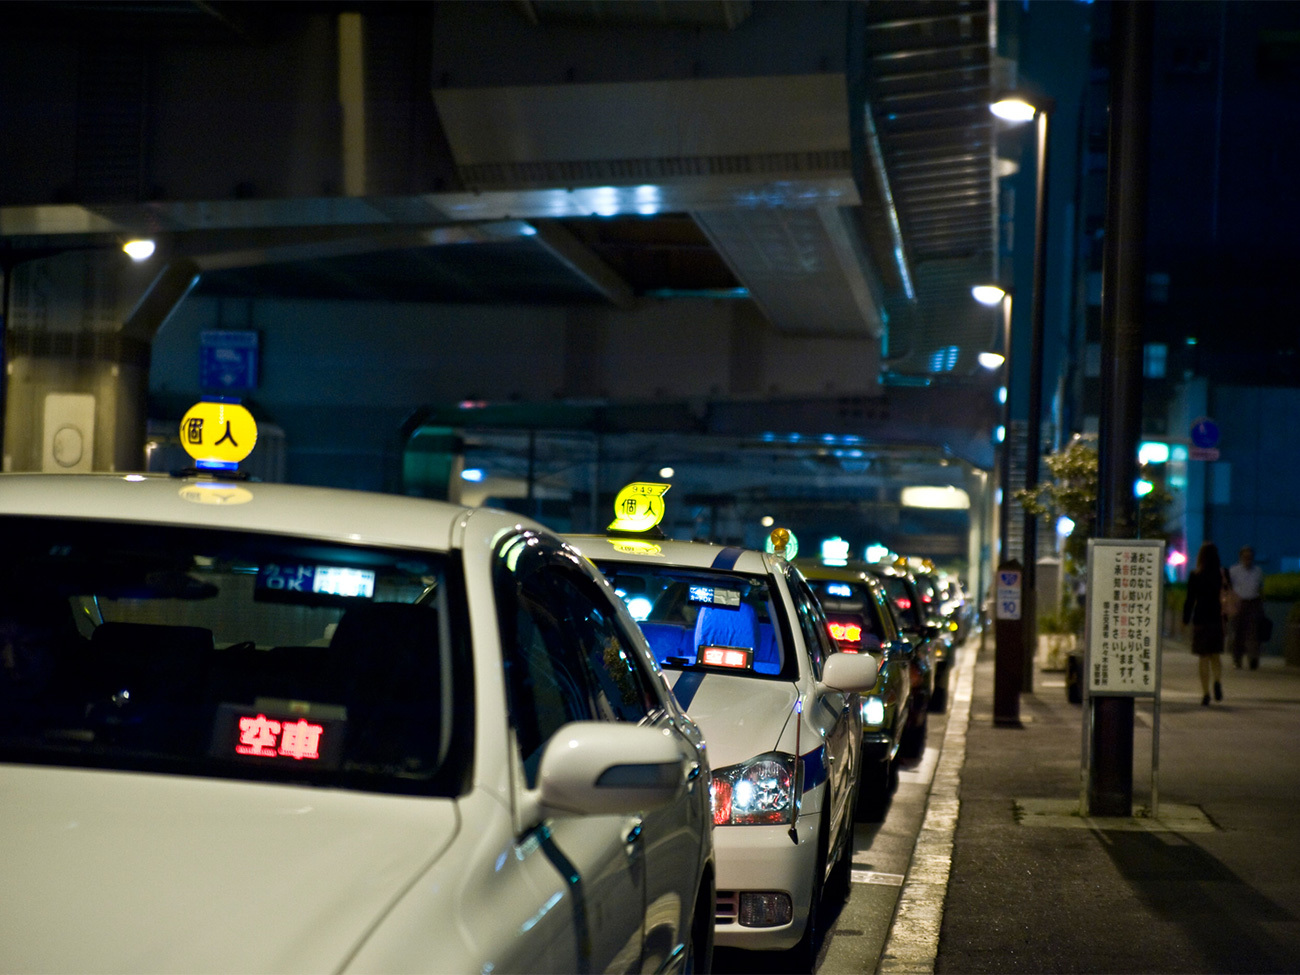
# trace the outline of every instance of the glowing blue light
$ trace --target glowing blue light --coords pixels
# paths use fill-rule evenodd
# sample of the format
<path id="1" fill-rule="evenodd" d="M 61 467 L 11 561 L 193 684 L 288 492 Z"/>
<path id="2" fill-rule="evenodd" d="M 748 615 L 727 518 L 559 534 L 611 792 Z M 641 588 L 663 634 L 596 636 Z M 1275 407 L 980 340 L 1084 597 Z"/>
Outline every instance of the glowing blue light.
<path id="1" fill-rule="evenodd" d="M 1005 404 L 1007 401 L 1008 394 L 1006 386 L 999 386 L 996 397 L 999 404 Z"/>
<path id="2" fill-rule="evenodd" d="M 1000 443 L 1004 442 L 1006 434 L 1006 429 L 1004 425 L 1000 425 L 996 428 L 994 436 L 995 442 Z"/>
<path id="3" fill-rule="evenodd" d="M 590 191 L 593 212 L 599 216 L 613 216 L 620 212 L 620 202 L 618 189 L 614 187 L 598 187 Z"/>
<path id="4" fill-rule="evenodd" d="M 1170 445 L 1162 442 L 1144 442 L 1139 445 L 1138 458 L 1140 464 L 1157 464 L 1166 463 L 1170 456 Z"/>
<path id="5" fill-rule="evenodd" d="M 850 548 L 849 542 L 838 536 L 832 538 L 824 540 L 821 545 L 821 552 L 822 560 L 829 564 L 846 564 Z"/>
<path id="6" fill-rule="evenodd" d="M 661 198 L 660 187 L 653 185 L 643 185 L 635 188 L 633 192 L 633 197 L 636 211 L 643 215 L 650 215 L 657 214 L 661 209 Z"/>
<path id="7" fill-rule="evenodd" d="M 519 233 L 524 236 L 532 236 L 537 234 L 537 229 L 533 226 L 529 224 L 522 224 L 519 229 Z"/>
<path id="8" fill-rule="evenodd" d="M 888 547 L 879 543 L 874 543 L 867 546 L 864 553 L 867 561 L 872 562 L 876 562 L 884 560 L 889 556 L 890 552 Z"/>
<path id="9" fill-rule="evenodd" d="M 1056 524 L 1056 531 L 1058 535 L 1065 536 L 1069 536 L 1075 530 L 1075 522 L 1067 516 L 1062 515 L 1058 520 Z"/>
<path id="10" fill-rule="evenodd" d="M 852 597 L 852 588 L 848 584 L 840 583 L 830 583 L 826 585 L 826 592 L 830 595 L 844 597 Z"/>
<path id="11" fill-rule="evenodd" d="M 1136 497 L 1142 497 L 1150 493 L 1154 488 L 1154 484 L 1150 481 L 1143 479 L 1139 479 L 1135 482 L 1134 489 L 1134 493 Z"/>
<path id="12" fill-rule="evenodd" d="M 468 468 L 461 471 L 461 477 L 463 480 L 473 482 L 482 482 L 485 477 L 485 473 L 482 469 L 474 468 Z"/>
<path id="13" fill-rule="evenodd" d="M 643 596 L 638 596 L 628 600 L 626 604 L 629 612 L 633 619 L 639 622 L 643 621 L 647 619 L 653 607 L 653 602 L 649 599 Z"/>

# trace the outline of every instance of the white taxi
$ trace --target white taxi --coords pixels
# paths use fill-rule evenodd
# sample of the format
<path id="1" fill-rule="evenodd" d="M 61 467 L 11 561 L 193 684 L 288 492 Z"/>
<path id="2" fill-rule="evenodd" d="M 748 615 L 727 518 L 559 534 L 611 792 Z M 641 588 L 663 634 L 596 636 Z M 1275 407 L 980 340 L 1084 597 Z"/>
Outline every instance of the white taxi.
<path id="1" fill-rule="evenodd" d="M 198 477 L 4 474 L 0 487 L 0 970 L 29 972 L 553 972 L 694 970 L 710 964 L 715 896 L 708 764 L 699 730 L 676 704 L 638 629 L 601 575 L 554 534 L 516 515 L 413 498 Z"/>
<path id="2" fill-rule="evenodd" d="M 640 625 L 679 702 L 704 731 L 711 763 L 718 893 L 715 938 L 717 946 L 791 951 L 790 968 L 810 969 L 819 944 L 819 913 L 823 898 L 847 896 L 850 877 L 855 805 L 863 736 L 858 694 L 876 686 L 880 656 L 836 654 L 820 606 L 798 570 L 780 555 L 705 543 L 666 540 L 645 518 L 625 516 L 647 492 L 664 485 L 628 485 L 618 500 L 620 515 L 608 536 L 568 536 L 569 540 L 603 571 Z"/>

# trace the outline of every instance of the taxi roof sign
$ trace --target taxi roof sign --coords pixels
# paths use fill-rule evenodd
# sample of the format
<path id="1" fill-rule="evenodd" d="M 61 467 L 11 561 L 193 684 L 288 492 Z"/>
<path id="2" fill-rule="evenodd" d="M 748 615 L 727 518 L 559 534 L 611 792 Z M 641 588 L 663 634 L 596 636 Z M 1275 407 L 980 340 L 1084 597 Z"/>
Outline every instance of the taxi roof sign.
<path id="1" fill-rule="evenodd" d="M 631 534 L 662 539 L 663 533 L 658 526 L 665 513 L 664 495 L 671 485 L 665 483 L 643 482 L 632 482 L 622 487 L 615 499 L 615 520 L 606 528 L 609 533 Z"/>
<path id="2" fill-rule="evenodd" d="M 198 468 L 228 471 L 237 469 L 239 463 L 251 453 L 257 441 L 257 425 L 251 413 L 239 403 L 208 400 L 195 403 L 182 418 L 180 426 L 180 439 L 185 450 L 195 461 Z"/>

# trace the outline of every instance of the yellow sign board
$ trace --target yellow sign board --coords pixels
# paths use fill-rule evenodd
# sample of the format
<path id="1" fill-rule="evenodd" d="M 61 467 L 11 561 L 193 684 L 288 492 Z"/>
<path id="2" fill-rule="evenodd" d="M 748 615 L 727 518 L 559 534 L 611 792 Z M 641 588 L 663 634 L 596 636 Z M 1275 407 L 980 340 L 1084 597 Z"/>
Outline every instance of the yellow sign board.
<path id="1" fill-rule="evenodd" d="M 665 510 L 663 495 L 670 488 L 671 484 L 644 482 L 633 482 L 622 488 L 615 500 L 616 519 L 608 526 L 608 531 L 631 532 L 649 532 L 656 528 L 664 516 Z"/>
<path id="2" fill-rule="evenodd" d="M 181 420 L 180 437 L 183 448 L 198 464 L 231 469 L 251 453 L 257 441 L 257 425 L 252 415 L 243 405 L 213 401 L 201 401 L 190 408 Z"/>

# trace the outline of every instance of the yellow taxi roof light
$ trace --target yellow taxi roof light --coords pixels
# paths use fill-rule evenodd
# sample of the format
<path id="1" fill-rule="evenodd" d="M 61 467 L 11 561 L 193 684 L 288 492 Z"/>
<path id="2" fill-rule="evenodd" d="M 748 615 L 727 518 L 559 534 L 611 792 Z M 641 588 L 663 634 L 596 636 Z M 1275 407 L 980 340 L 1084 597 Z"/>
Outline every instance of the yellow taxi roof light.
<path id="1" fill-rule="evenodd" d="M 662 532 L 658 527 L 665 513 L 664 495 L 670 488 L 671 484 L 650 482 L 633 482 L 624 486 L 615 498 L 615 519 L 607 528 L 607 532 L 639 534 L 662 538 Z"/>
<path id="2" fill-rule="evenodd" d="M 179 433 L 182 446 L 195 461 L 197 467 L 210 470 L 233 471 L 252 452 L 257 440 L 257 424 L 251 413 L 240 403 L 206 399 L 195 404 L 182 417 Z"/>

